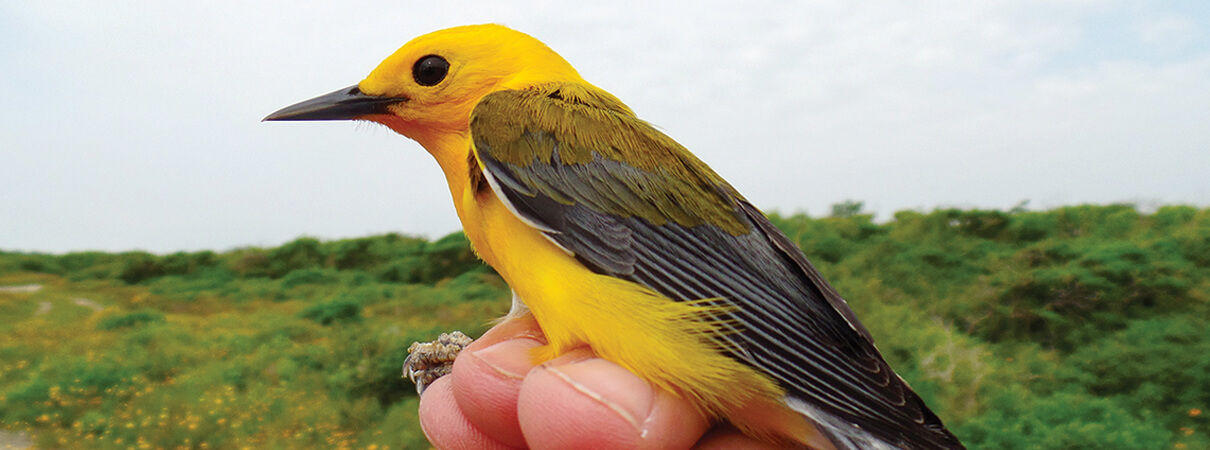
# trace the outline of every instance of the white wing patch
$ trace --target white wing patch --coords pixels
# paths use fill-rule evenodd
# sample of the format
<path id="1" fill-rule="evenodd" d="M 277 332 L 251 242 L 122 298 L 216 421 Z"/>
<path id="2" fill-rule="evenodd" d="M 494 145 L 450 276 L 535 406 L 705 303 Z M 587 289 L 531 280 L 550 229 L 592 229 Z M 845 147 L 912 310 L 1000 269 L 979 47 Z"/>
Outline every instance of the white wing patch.
<path id="1" fill-rule="evenodd" d="M 868 449 L 881 450 L 899 450 L 898 446 L 889 443 L 856 425 L 828 413 L 804 401 L 787 395 L 783 399 L 788 407 L 802 414 L 815 424 L 829 439 L 838 450 L 864 450 Z"/>
<path id="2" fill-rule="evenodd" d="M 512 292 L 512 301 L 509 313 L 500 321 L 503 321 L 523 316 L 529 313 L 529 308 L 518 295 L 514 289 Z"/>
<path id="3" fill-rule="evenodd" d="M 501 203 L 505 205 L 508 210 L 525 224 L 542 232 L 544 238 L 569 255 L 574 257 L 575 253 L 562 245 L 549 236 L 552 234 L 561 234 L 559 231 L 551 229 L 528 218 L 521 214 L 503 192 L 496 177 L 488 170 L 483 169 L 480 162 L 481 170 L 493 193 Z"/>

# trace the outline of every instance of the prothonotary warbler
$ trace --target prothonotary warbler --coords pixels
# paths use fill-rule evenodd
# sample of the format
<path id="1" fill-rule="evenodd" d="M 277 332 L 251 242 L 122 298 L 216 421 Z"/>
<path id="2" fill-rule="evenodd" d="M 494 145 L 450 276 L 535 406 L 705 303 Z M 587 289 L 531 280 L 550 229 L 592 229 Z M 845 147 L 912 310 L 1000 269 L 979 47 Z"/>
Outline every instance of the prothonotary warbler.
<path id="1" fill-rule="evenodd" d="M 707 418 L 729 421 L 744 433 L 780 445 L 800 445 L 816 439 L 841 449 L 890 448 L 962 448 L 960 442 L 883 359 L 866 330 L 848 306 L 794 245 L 733 187 L 681 145 L 638 117 L 615 96 L 585 81 L 567 61 L 532 36 L 498 25 L 471 25 L 442 30 L 415 38 L 390 56 L 357 85 L 278 110 L 264 120 L 365 120 L 382 124 L 421 144 L 440 163 L 463 228 L 478 255 L 498 272 L 513 290 L 517 313 L 533 314 L 549 342 L 533 354 L 540 362 L 585 345 L 657 387 L 690 400 Z"/>

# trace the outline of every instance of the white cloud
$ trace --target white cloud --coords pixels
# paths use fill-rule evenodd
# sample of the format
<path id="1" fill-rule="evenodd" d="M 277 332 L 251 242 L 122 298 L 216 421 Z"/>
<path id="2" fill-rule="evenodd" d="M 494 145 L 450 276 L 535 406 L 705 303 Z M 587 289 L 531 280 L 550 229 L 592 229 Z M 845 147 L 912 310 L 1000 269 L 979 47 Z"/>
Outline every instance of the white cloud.
<path id="1" fill-rule="evenodd" d="M 457 228 L 444 182 L 431 159 L 418 146 L 381 128 L 337 123 L 263 124 L 257 120 L 280 106 L 355 83 L 387 55 L 416 34 L 463 23 L 500 22 L 534 34 L 563 54 L 591 81 L 613 92 L 715 167 L 761 207 L 826 213 L 828 205 L 848 198 L 865 200 L 887 216 L 896 209 L 954 204 L 1006 208 L 1028 197 L 1035 205 L 1132 200 L 1206 203 L 1210 106 L 1210 53 L 1204 33 L 1206 19 L 1165 10 L 1161 3 L 1043 2 L 784 3 L 771 1 L 675 4 L 629 1 L 569 5 L 557 2 L 447 2 L 421 6 L 402 2 L 275 2 L 5 3 L 0 10 L 5 26 L 0 41 L 21 43 L 0 48 L 0 92 L 10 99 L 0 113 L 0 248 L 60 251 L 83 248 L 177 250 L 278 243 L 303 234 L 342 238 L 392 230 L 436 236 Z"/>
<path id="2" fill-rule="evenodd" d="M 1169 15 L 1144 20 L 1138 26 L 1138 37 L 1142 42 L 1153 45 L 1163 50 L 1173 51 L 1181 49 L 1196 39 L 1201 32 L 1191 18 Z"/>

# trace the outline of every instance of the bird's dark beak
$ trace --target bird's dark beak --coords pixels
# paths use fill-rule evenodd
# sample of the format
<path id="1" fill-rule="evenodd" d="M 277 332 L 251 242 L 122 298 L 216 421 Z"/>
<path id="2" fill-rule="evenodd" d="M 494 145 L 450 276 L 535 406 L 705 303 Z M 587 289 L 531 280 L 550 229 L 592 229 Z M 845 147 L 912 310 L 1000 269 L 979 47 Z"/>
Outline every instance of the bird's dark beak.
<path id="1" fill-rule="evenodd" d="M 388 106 L 407 101 L 408 98 L 370 96 L 361 92 L 358 86 L 354 85 L 347 88 L 304 101 L 281 109 L 265 117 L 262 121 L 314 121 L 337 120 L 352 120 L 363 116 L 379 114 L 390 114 Z"/>

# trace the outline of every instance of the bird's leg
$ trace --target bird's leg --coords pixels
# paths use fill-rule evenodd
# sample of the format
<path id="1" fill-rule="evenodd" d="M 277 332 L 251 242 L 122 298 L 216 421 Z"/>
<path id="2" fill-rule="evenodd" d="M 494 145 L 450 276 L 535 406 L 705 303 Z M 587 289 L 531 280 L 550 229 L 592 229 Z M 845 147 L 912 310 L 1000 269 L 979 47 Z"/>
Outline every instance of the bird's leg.
<path id="1" fill-rule="evenodd" d="M 425 343 L 415 342 L 408 349 L 409 354 L 403 365 L 403 375 L 415 383 L 418 394 L 423 394 L 424 389 L 434 381 L 451 372 L 453 362 L 459 353 L 474 340 L 461 332 L 455 331 L 450 333 L 442 333 L 437 340 Z"/>

